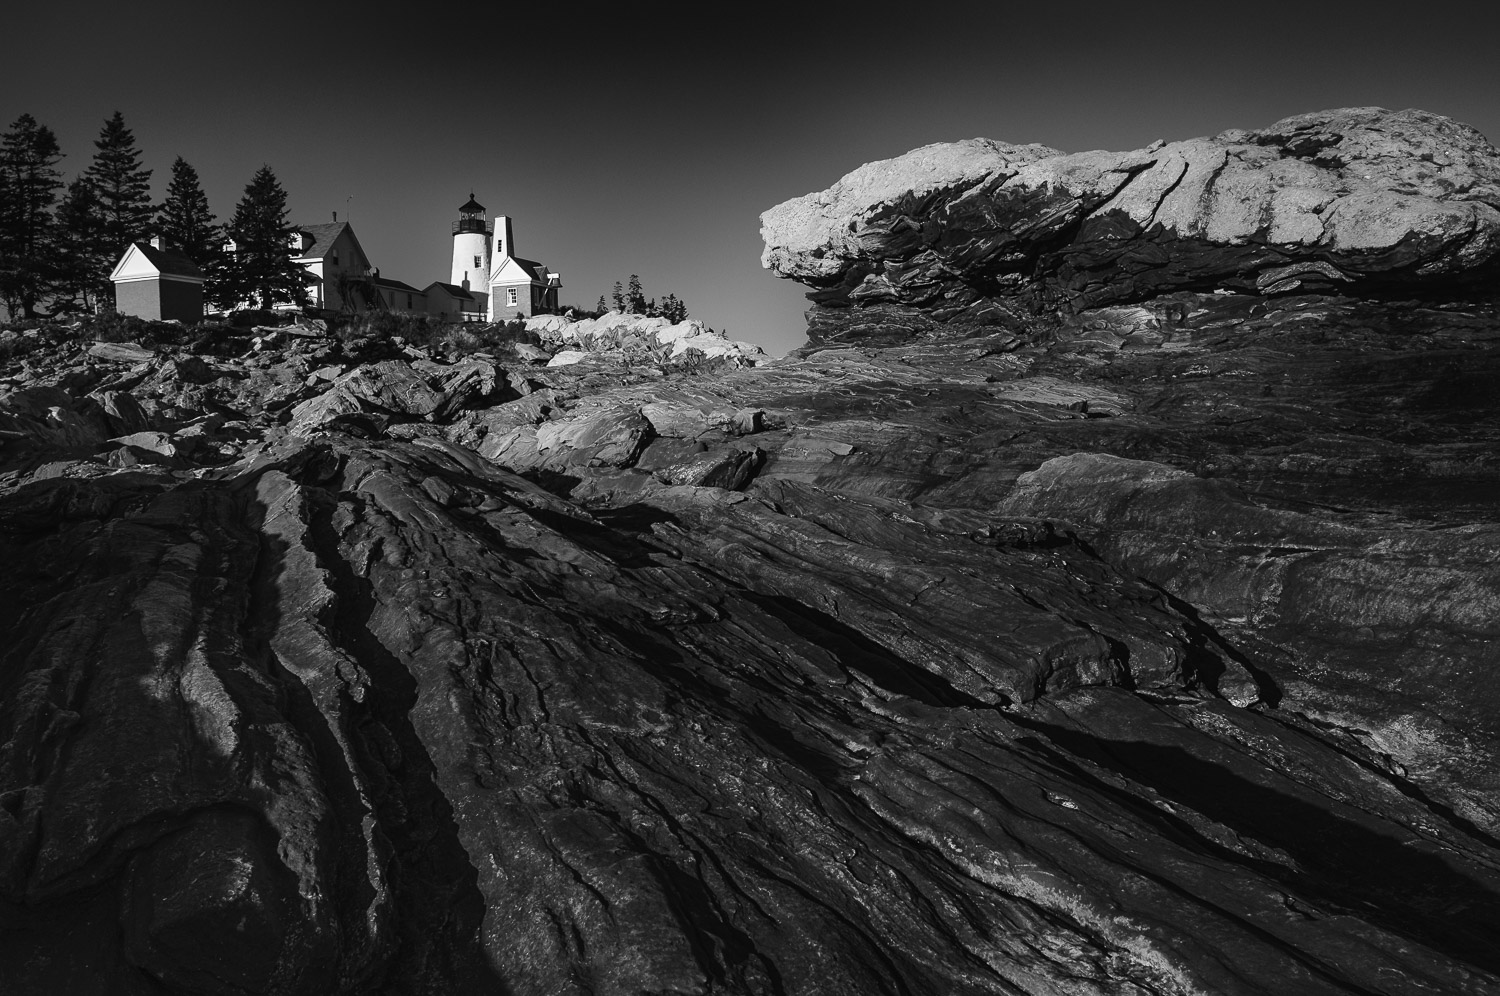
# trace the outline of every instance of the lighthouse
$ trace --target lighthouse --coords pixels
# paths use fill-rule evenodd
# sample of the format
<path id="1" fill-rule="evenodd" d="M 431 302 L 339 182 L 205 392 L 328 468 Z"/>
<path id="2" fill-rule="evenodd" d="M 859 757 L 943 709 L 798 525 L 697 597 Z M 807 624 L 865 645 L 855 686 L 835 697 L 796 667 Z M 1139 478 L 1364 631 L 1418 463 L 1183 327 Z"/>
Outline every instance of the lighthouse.
<path id="1" fill-rule="evenodd" d="M 451 284 L 470 290 L 480 301 L 487 297 L 491 262 L 490 241 L 492 230 L 486 221 L 486 209 L 475 200 L 472 191 L 469 200 L 460 207 L 460 219 L 453 223 L 453 250 Z"/>

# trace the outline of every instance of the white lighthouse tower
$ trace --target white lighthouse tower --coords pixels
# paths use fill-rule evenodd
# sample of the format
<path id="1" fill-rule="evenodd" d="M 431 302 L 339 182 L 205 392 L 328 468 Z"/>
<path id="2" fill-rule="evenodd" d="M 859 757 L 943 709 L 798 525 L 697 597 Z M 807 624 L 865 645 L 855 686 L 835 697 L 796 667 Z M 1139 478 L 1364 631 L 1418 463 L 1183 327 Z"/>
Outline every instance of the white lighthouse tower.
<path id="1" fill-rule="evenodd" d="M 471 192 L 470 198 L 460 209 L 460 219 L 453 224 L 453 250 L 451 283 L 474 293 L 481 300 L 487 298 L 491 265 L 490 238 L 492 230 L 487 223 L 485 208 L 477 202 Z"/>

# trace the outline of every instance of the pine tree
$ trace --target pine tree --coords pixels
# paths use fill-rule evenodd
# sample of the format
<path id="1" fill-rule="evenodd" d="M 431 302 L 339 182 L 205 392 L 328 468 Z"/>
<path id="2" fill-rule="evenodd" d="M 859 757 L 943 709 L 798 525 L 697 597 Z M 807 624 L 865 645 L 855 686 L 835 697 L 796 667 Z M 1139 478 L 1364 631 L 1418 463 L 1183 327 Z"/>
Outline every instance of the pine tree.
<path id="1" fill-rule="evenodd" d="M 223 261 L 223 227 L 217 224 L 195 169 L 179 156 L 173 163 L 166 199 L 157 211 L 156 231 L 165 238 L 170 246 L 181 251 L 201 268 L 205 276 L 204 293 L 208 299 L 213 300 Z"/>
<path id="2" fill-rule="evenodd" d="M 141 152 L 136 148 L 134 136 L 124 123 L 122 114 L 117 110 L 105 123 L 95 144 L 96 154 L 82 176 L 95 188 L 103 221 L 103 248 L 116 259 L 133 242 L 148 239 L 155 212 L 149 193 L 151 172 L 141 166 Z"/>
<path id="3" fill-rule="evenodd" d="M 625 305 L 623 289 L 620 281 L 614 282 L 612 297 L 614 310 L 622 312 L 625 310 Z"/>
<path id="4" fill-rule="evenodd" d="M 633 314 L 644 314 L 646 303 L 641 283 L 637 274 L 631 274 L 626 293 L 626 302 L 627 310 Z"/>
<path id="5" fill-rule="evenodd" d="M 166 199 L 158 210 L 156 218 L 156 232 L 166 238 L 171 247 L 178 249 L 202 267 L 222 246 L 222 231 L 210 209 L 198 175 L 190 164 L 178 156 L 173 164 Z"/>
<path id="6" fill-rule="evenodd" d="M 96 312 L 113 298 L 108 275 L 117 261 L 115 253 L 105 247 L 103 211 L 94 186 L 81 175 L 69 185 L 56 213 L 57 243 L 61 258 L 68 263 L 60 272 L 56 288 L 59 296 L 54 310 Z"/>
<path id="7" fill-rule="evenodd" d="M 231 308 L 248 301 L 261 308 L 268 308 L 277 303 L 300 303 L 306 300 L 306 285 L 312 281 L 302 266 L 295 261 L 290 251 L 290 240 L 294 230 L 287 221 L 286 195 L 270 167 L 264 164 L 253 176 L 227 227 L 235 248 L 226 256 L 213 300 L 222 307 Z"/>
<path id="8" fill-rule="evenodd" d="M 0 294 L 12 316 L 19 310 L 25 317 L 34 317 L 37 302 L 47 292 L 59 269 L 50 209 L 62 184 L 57 164 L 63 157 L 55 136 L 49 128 L 38 124 L 30 114 L 22 114 L 0 140 Z"/>
<path id="9" fill-rule="evenodd" d="M 605 297 L 602 294 L 595 307 L 595 317 L 601 316 L 607 312 L 608 308 Z"/>
<path id="10" fill-rule="evenodd" d="M 674 324 L 687 320 L 688 314 L 685 304 L 673 294 L 668 294 L 663 300 L 659 310 L 661 316 Z"/>

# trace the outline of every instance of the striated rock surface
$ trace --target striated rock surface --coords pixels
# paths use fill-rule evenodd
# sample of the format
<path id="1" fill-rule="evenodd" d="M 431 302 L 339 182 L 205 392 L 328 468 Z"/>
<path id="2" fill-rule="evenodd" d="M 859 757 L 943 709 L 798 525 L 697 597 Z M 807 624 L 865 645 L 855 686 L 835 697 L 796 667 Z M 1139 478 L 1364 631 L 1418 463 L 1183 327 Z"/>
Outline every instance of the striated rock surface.
<path id="1" fill-rule="evenodd" d="M 812 286 L 815 305 L 835 309 L 888 304 L 921 307 L 939 318 L 996 316 L 1008 301 L 1027 307 L 1077 309 L 1139 300 L 1173 291 L 1227 289 L 1267 294 L 1333 289 L 1361 293 L 1438 285 L 1489 292 L 1500 269 L 1500 158 L 1487 140 L 1470 127 L 1424 111 L 1348 108 L 1291 117 L 1258 131 L 1239 130 L 1127 152 L 1063 153 L 1038 145 L 1018 146 L 984 139 L 930 146 L 855 170 L 826 191 L 791 200 L 763 214 L 764 266 Z"/>
<path id="2" fill-rule="evenodd" d="M 844 308 L 846 337 L 755 364 L 559 325 L 536 345 L 458 357 L 310 330 L 102 352 L 63 329 L 37 330 L 0 368 L 0 828 L 0 992 L 28 994 L 1045 994 L 1473 994 L 1500 992 L 1500 697 L 1491 678 L 1500 631 L 1500 309 L 1435 275 L 1418 302 L 1355 294 L 1192 291 L 1049 315 L 1004 304 L 969 318 L 886 303 Z M 905 193 L 887 170 L 865 170 L 849 194 L 915 203 L 995 151 L 935 152 Z M 1391 177 L 1418 166 L 1390 121 L 1360 138 Z M 1006 156 L 1046 164 L 1050 149 L 1006 147 Z"/>

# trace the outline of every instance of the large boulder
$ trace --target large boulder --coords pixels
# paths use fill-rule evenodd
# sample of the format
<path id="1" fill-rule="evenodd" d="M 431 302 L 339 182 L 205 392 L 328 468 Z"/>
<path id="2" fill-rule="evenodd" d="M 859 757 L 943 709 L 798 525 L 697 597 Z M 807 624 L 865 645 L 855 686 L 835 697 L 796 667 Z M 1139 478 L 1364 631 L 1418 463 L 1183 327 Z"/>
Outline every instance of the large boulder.
<path id="1" fill-rule="evenodd" d="M 79 399 L 57 387 L 31 387 L 0 396 L 0 439 L 14 445 L 28 444 L 35 448 L 60 452 L 86 452 L 99 445 L 112 433 L 106 413 L 92 399 Z"/>
<path id="2" fill-rule="evenodd" d="M 939 319 L 992 314 L 994 300 L 1017 300 L 1034 309 L 1061 307 L 1074 310 L 1185 289 L 1224 288 L 1266 294 L 1335 287 L 1361 291 L 1439 284 L 1478 289 L 1496 270 L 1500 244 L 1500 152 L 1471 127 L 1419 110 L 1392 111 L 1366 107 L 1299 115 L 1257 131 L 1235 130 L 1135 151 L 1066 154 L 1038 145 L 1019 146 L 983 139 L 929 146 L 854 170 L 828 189 L 783 203 L 763 214 L 764 266 L 813 288 L 812 301 L 835 308 L 893 305 L 922 307 Z"/>
<path id="3" fill-rule="evenodd" d="M 424 416 L 433 412 L 442 404 L 443 396 L 406 363 L 394 360 L 387 360 L 358 367 L 335 381 L 335 389 L 340 388 L 359 400 L 389 411 L 415 416 Z"/>
<path id="4" fill-rule="evenodd" d="M 292 411 L 291 430 L 300 435 L 314 434 L 341 416 L 365 413 L 412 418 L 431 414 L 444 404 L 445 394 L 435 389 L 407 363 L 393 359 L 359 366 L 337 378 L 326 392 L 299 403 Z M 454 385 L 457 389 L 471 369 L 458 372 Z M 476 387 L 473 382 L 465 387 Z"/>

